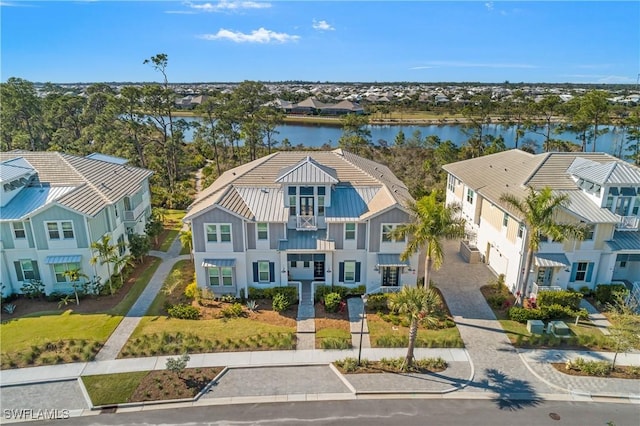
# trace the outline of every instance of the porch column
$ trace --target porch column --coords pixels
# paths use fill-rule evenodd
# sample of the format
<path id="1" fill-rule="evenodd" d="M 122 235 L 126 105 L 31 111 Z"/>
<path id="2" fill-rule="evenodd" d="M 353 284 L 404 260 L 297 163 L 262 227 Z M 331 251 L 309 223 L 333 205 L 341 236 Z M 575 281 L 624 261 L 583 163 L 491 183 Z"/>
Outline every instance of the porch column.
<path id="1" fill-rule="evenodd" d="M 325 256 L 325 284 L 328 285 L 332 285 L 333 283 L 333 277 L 336 272 L 337 274 L 337 270 L 333 267 L 333 252 L 327 252 Z M 327 271 L 331 271 L 332 272 L 327 272 Z"/>
<path id="2" fill-rule="evenodd" d="M 280 274 L 280 286 L 288 286 L 288 279 L 289 265 L 287 259 L 287 251 L 280 251 L 280 267 L 275 274 Z"/>

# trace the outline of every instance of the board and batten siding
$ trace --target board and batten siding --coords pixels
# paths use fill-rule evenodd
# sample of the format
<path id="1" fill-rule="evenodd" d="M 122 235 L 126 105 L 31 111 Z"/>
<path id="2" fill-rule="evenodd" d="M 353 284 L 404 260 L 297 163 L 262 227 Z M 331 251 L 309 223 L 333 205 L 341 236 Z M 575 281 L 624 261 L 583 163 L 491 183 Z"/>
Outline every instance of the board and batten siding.
<path id="1" fill-rule="evenodd" d="M 49 249 L 46 231 L 45 222 L 56 221 L 73 221 L 74 237 L 78 248 L 87 248 L 89 247 L 85 224 L 84 216 L 69 210 L 57 206 L 53 206 L 34 216 L 31 221 L 33 228 L 34 236 L 38 249 Z"/>
<path id="2" fill-rule="evenodd" d="M 252 222 L 248 222 L 246 223 L 247 233 L 247 249 L 256 249 L 256 224 Z"/>
<path id="3" fill-rule="evenodd" d="M 91 235 L 95 240 L 98 240 L 106 233 L 110 232 L 110 228 L 108 226 L 108 219 L 106 209 L 102 209 L 94 218 L 91 218 L 88 222 Z"/>
<path id="4" fill-rule="evenodd" d="M 379 252 L 381 240 L 381 232 L 382 224 L 398 224 L 407 223 L 409 220 L 409 215 L 405 212 L 398 208 L 394 208 L 380 215 L 373 217 L 370 221 L 370 229 L 369 252 Z"/>
<path id="5" fill-rule="evenodd" d="M 357 236 L 356 234 L 357 242 L 357 249 L 366 249 L 366 231 L 367 227 L 366 223 L 358 223 L 357 226 Z"/>
<path id="6" fill-rule="evenodd" d="M 345 227 L 344 223 L 328 223 L 328 239 L 333 239 L 335 242 L 335 249 L 340 250 L 344 249 L 344 227 Z"/>
<path id="7" fill-rule="evenodd" d="M 2 222 L 0 225 L 0 237 L 2 241 L 4 249 L 14 249 L 14 239 L 11 224 L 8 222 Z"/>
<path id="8" fill-rule="evenodd" d="M 482 223 L 487 223 L 491 225 L 495 230 L 500 231 L 502 228 L 502 224 L 504 212 L 499 208 L 486 199 L 482 199 L 481 215 Z M 514 220 L 510 216 L 510 221 Z"/>
<path id="9" fill-rule="evenodd" d="M 282 223 L 269 223 L 269 228 L 270 249 L 277 250 L 279 247 L 279 242 L 281 239 L 285 239 L 285 234 L 286 224 Z"/>
<path id="10" fill-rule="evenodd" d="M 240 218 L 217 208 L 215 208 L 191 219 L 192 221 L 192 229 L 194 244 L 194 251 L 199 252 L 205 252 L 205 232 L 204 223 L 219 224 L 231 223 L 232 227 L 232 234 L 233 252 L 244 252 L 243 222 Z"/>
<path id="11" fill-rule="evenodd" d="M 604 249 L 605 241 L 609 240 L 613 234 L 615 226 L 614 224 L 606 224 L 602 223 L 597 225 L 594 237 L 594 248 L 600 250 Z"/>

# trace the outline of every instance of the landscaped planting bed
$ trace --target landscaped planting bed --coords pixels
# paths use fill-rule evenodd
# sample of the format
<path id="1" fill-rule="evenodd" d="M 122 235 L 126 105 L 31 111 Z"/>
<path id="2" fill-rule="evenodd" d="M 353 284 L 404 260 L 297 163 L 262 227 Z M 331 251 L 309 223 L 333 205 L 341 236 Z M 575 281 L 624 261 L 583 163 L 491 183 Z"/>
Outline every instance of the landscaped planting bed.
<path id="1" fill-rule="evenodd" d="M 343 374 L 387 373 L 402 373 L 407 372 L 424 373 L 443 372 L 448 366 L 447 362 L 440 358 L 436 358 L 418 359 L 414 360 L 414 364 L 411 368 L 407 368 L 404 364 L 405 359 L 402 357 L 397 358 L 383 358 L 378 361 L 370 361 L 362 358 L 359 366 L 357 358 L 347 358 L 333 362 L 337 369 Z"/>

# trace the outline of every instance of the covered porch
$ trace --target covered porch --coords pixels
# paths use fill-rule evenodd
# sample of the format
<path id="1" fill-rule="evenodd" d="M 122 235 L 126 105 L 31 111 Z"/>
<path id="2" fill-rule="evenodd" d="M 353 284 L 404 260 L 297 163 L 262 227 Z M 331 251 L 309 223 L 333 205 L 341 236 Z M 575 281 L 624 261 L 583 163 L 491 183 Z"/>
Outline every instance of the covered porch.
<path id="1" fill-rule="evenodd" d="M 410 262 L 407 260 L 401 260 L 400 254 L 395 254 L 379 253 L 377 256 L 377 262 L 374 269 L 380 276 L 379 289 L 374 291 L 383 293 L 396 292 L 400 291 L 403 285 L 402 280 L 402 274 L 406 272 L 413 272 L 415 275 L 415 269 L 412 269 Z"/>
<path id="2" fill-rule="evenodd" d="M 561 253 L 536 253 L 534 256 L 534 268 L 531 277 L 531 296 L 537 296 L 538 292 L 544 290 L 562 290 L 563 288 L 559 282 L 559 274 L 571 265 L 565 254 Z"/>

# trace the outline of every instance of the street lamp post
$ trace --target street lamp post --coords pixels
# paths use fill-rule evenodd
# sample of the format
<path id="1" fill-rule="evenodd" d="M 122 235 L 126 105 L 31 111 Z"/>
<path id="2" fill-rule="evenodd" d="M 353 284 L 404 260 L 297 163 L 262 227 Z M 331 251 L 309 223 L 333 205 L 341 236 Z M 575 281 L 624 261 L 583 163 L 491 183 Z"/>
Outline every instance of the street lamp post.
<path id="1" fill-rule="evenodd" d="M 369 297 L 365 294 L 364 293 L 361 297 L 363 303 L 363 307 L 361 321 L 361 326 L 359 343 L 358 360 L 357 365 L 360 366 L 361 362 L 362 343 L 363 339 L 364 327 L 364 323 L 366 316 L 366 305 L 368 298 Z"/>

